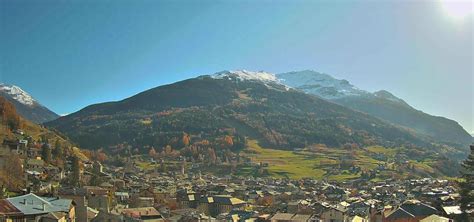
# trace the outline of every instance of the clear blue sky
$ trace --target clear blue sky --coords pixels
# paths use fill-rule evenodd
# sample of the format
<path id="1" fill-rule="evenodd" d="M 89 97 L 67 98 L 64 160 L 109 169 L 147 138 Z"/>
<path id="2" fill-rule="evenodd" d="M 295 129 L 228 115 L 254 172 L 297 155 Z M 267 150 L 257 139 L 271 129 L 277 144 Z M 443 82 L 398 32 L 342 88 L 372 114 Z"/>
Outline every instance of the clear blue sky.
<path id="1" fill-rule="evenodd" d="M 385 89 L 404 99 L 413 106 L 431 114 L 445 116 L 459 122 L 470 132 L 474 131 L 473 116 L 473 15 L 457 18 L 443 7 L 439 1 L 358 1 L 276 1 L 200 1 L 104 0 L 62 1 L 46 0 L 40 1 L 0 0 L 1 27 L 0 40 L 0 81 L 20 86 L 42 103 L 59 114 L 70 113 L 94 103 L 121 99 L 150 88 L 203 74 L 208 74 L 227 69 L 263 70 L 277 73 L 296 70 L 311 69 L 327 73 L 339 78 L 345 78 L 360 88 L 371 91 Z M 465 7 L 472 7 L 469 2 L 464 2 Z"/>

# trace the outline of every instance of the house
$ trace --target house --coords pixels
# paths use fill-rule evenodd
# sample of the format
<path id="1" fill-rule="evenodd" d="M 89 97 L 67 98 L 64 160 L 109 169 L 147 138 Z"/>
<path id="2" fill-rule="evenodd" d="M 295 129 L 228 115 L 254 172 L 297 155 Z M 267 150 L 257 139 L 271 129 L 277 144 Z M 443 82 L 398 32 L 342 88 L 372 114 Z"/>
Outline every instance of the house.
<path id="1" fill-rule="evenodd" d="M 442 207 L 444 215 L 450 218 L 454 218 L 459 215 L 463 213 L 462 212 L 460 208 L 460 206 L 444 206 L 446 207 Z"/>
<path id="2" fill-rule="evenodd" d="M 26 168 L 31 171 L 42 172 L 44 171 L 44 168 L 46 164 L 43 160 L 39 159 L 27 159 L 26 164 Z"/>
<path id="3" fill-rule="evenodd" d="M 118 203 L 127 203 L 130 197 L 129 193 L 127 192 L 115 192 L 115 198 Z"/>
<path id="4" fill-rule="evenodd" d="M 88 202 L 88 206 L 95 209 L 99 210 L 108 211 L 111 207 L 111 202 L 112 194 L 109 190 L 94 186 L 83 186 L 86 190 L 86 197 Z"/>
<path id="5" fill-rule="evenodd" d="M 9 149 L 12 152 L 16 153 L 20 155 L 24 155 L 26 152 L 28 141 L 26 140 L 10 140 L 4 139 L 2 146 Z"/>
<path id="6" fill-rule="evenodd" d="M 211 215 L 216 215 L 224 213 L 228 213 L 232 210 L 234 209 L 238 209 L 242 210 L 246 205 L 246 202 L 237 198 L 227 195 L 216 195 L 212 197 L 214 202 L 213 206 L 213 210 L 211 210 Z"/>
<path id="7" fill-rule="evenodd" d="M 154 199 L 151 197 L 144 197 L 136 196 L 132 198 L 130 202 L 130 206 L 135 208 L 152 207 L 154 206 Z"/>
<path id="8" fill-rule="evenodd" d="M 75 204 L 76 222 L 87 222 L 88 214 L 87 216 L 88 205 L 86 197 L 86 189 L 82 188 L 63 188 L 59 190 L 59 194 L 61 198 L 67 199 L 71 199 L 73 200 Z"/>
<path id="9" fill-rule="evenodd" d="M 70 199 L 62 199 L 55 197 L 40 197 L 32 193 L 26 195 L 5 199 L 12 205 L 20 211 L 24 215 L 23 219 L 27 220 L 27 221 L 31 220 L 35 221 L 40 219 L 45 216 L 52 220 L 56 216 L 59 216 L 58 222 L 61 218 L 59 213 L 64 213 L 65 220 L 71 222 L 75 222 L 76 217 L 75 212 L 75 203 Z M 54 215 L 48 215 L 49 213 L 54 213 Z"/>
<path id="10" fill-rule="evenodd" d="M 67 222 L 66 215 L 66 213 L 60 212 L 51 212 L 44 216 L 41 216 L 41 222 Z"/>
<path id="11" fill-rule="evenodd" d="M 397 208 L 389 212 L 383 220 L 383 222 L 417 222 L 431 215 L 439 213 L 434 207 L 433 207 L 416 200 L 410 200 L 405 202 Z"/>
<path id="12" fill-rule="evenodd" d="M 293 221 L 291 220 L 294 215 L 295 214 L 289 213 L 277 213 L 269 220 L 272 222 L 288 222 Z"/>
<path id="13" fill-rule="evenodd" d="M 321 216 L 322 221 L 327 222 L 343 222 L 347 221 L 349 217 L 347 214 L 347 208 L 342 205 L 338 205 L 336 206 L 332 206 L 322 213 Z"/>
<path id="14" fill-rule="evenodd" d="M 48 175 L 48 177 L 53 177 L 51 178 L 55 181 L 59 181 L 62 180 L 65 176 L 65 175 L 64 171 L 59 168 L 55 166 L 50 165 L 50 166 L 43 167 Z"/>
<path id="15" fill-rule="evenodd" d="M 195 192 L 191 190 L 185 189 L 181 189 L 183 190 L 178 191 L 177 195 L 177 199 L 179 207 L 182 208 L 196 208 L 197 204 L 197 200 L 196 196 L 197 196 Z"/>

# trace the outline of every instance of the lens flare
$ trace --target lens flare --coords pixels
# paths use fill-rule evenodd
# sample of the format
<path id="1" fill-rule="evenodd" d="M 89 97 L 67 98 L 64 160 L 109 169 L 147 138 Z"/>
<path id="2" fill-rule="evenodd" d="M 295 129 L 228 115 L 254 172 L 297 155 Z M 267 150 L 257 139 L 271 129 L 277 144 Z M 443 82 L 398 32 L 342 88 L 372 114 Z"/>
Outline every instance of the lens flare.
<path id="1" fill-rule="evenodd" d="M 447 15 L 455 19 L 463 19 L 473 14 L 474 9 L 474 5 L 473 1 L 469 0 L 441 0 L 441 4 L 443 9 Z"/>

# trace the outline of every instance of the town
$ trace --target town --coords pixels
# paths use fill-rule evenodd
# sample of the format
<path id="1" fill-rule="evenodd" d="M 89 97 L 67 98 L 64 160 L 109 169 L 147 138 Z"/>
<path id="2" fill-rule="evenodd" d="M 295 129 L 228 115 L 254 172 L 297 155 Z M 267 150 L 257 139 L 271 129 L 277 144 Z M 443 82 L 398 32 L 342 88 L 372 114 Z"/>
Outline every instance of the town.
<path id="1" fill-rule="evenodd" d="M 0 166 L 7 169 L 14 168 L 15 157 L 21 162 L 20 167 L 15 175 L 10 175 L 12 183 L 17 178 L 25 185 L 23 190 L 8 190 L 3 186 L 2 194 L 3 198 L 0 202 L 0 221 L 75 221 L 79 222 L 120 221 L 277 221 L 367 222 L 372 221 L 390 222 L 401 221 L 458 221 L 461 214 L 459 185 L 453 180 L 430 178 L 424 178 L 401 180 L 390 179 L 382 181 L 373 181 L 362 178 L 340 182 L 330 182 L 308 178 L 295 179 L 264 177 L 247 177 L 235 175 L 229 171 L 228 175 L 220 176 L 209 174 L 202 174 L 200 170 L 187 166 L 186 161 L 177 159 L 175 165 L 180 167 L 169 167 L 165 170 L 155 168 L 144 168 L 129 159 L 123 167 L 102 164 L 97 154 L 92 158 L 82 155 L 73 154 L 75 150 L 59 151 L 48 143 L 23 140 L 4 140 L 1 150 Z M 59 165 L 44 154 L 46 149 L 46 155 L 73 155 Z M 155 165 L 163 167 L 163 163 Z M 473 145 L 470 152 L 474 152 Z"/>

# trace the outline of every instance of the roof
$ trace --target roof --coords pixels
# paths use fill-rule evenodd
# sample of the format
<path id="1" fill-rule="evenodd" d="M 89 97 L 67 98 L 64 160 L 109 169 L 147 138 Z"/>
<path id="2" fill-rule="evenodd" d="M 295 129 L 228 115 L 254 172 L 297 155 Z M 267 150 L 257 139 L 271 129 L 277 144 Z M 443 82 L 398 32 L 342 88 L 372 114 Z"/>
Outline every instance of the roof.
<path id="1" fill-rule="evenodd" d="M 447 207 L 443 207 L 444 212 L 448 215 L 454 214 L 458 215 L 456 214 L 462 214 L 462 212 L 460 208 L 460 206 L 445 206 Z"/>
<path id="2" fill-rule="evenodd" d="M 427 217 L 419 221 L 422 222 L 449 222 L 450 220 L 451 219 L 447 218 L 436 215 L 433 214 L 433 215 Z"/>
<path id="3" fill-rule="evenodd" d="M 392 220 L 399 219 L 414 218 L 416 217 L 412 214 L 408 212 L 402 208 L 398 208 L 398 209 L 390 213 L 386 218 Z"/>
<path id="4" fill-rule="evenodd" d="M 47 197 L 43 198 L 36 195 L 32 193 L 24 195 L 7 199 L 9 202 L 25 215 L 29 215 L 44 214 L 52 212 L 69 212 L 70 207 L 72 203 L 72 200 L 68 199 L 51 198 Z"/>
<path id="5" fill-rule="evenodd" d="M 304 222 L 308 221 L 311 217 L 312 215 L 296 214 L 292 217 L 293 218 L 290 220 L 294 221 L 304 221 Z"/>
<path id="6" fill-rule="evenodd" d="M 41 217 L 45 218 L 48 218 L 58 220 L 65 217 L 66 214 L 62 212 L 51 212 L 49 213 L 46 215 Z"/>
<path id="7" fill-rule="evenodd" d="M 213 197 L 214 202 L 221 204 L 234 205 L 245 204 L 246 202 L 237 198 L 227 195 L 217 195 Z"/>
<path id="8" fill-rule="evenodd" d="M 45 162 L 43 160 L 39 159 L 27 159 L 27 165 L 35 165 L 44 166 L 45 164 Z"/>
<path id="9" fill-rule="evenodd" d="M 423 203 L 419 202 L 409 202 L 407 201 L 400 206 L 400 208 L 402 208 L 408 212 L 416 217 L 423 216 L 427 216 L 438 213 L 438 211 L 433 207 Z"/>
<path id="10" fill-rule="evenodd" d="M 354 216 L 351 221 L 354 222 L 363 222 L 367 220 L 359 216 Z"/>
<path id="11" fill-rule="evenodd" d="M 291 218 L 292 218 L 294 214 L 286 213 L 277 213 L 271 218 L 272 222 L 274 220 L 291 220 Z"/>
<path id="12" fill-rule="evenodd" d="M 271 221 L 278 220 L 287 221 L 300 222 L 305 222 L 309 220 L 312 216 L 312 215 L 297 214 L 285 213 L 276 213 L 271 219 Z"/>
<path id="13" fill-rule="evenodd" d="M 0 215 L 22 215 L 21 211 L 18 209 L 8 201 L 4 199 L 5 200 L 0 200 Z"/>
<path id="14" fill-rule="evenodd" d="M 141 208 L 130 208 L 121 210 L 121 214 L 123 214 L 129 217 L 138 218 L 142 217 L 143 216 L 161 216 L 161 214 L 153 207 L 145 207 Z"/>

